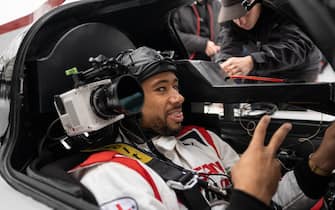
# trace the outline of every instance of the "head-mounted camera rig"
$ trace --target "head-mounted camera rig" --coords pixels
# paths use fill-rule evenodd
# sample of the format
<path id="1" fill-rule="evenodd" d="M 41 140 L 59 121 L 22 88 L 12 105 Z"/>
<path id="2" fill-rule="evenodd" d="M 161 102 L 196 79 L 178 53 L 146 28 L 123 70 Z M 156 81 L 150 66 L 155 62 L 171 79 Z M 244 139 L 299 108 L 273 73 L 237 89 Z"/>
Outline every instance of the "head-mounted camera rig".
<path id="1" fill-rule="evenodd" d="M 61 121 L 64 129 L 69 136 L 73 136 L 96 131 L 130 115 L 139 113 L 143 104 L 144 96 L 143 91 L 140 85 L 134 77 L 128 74 L 128 68 L 118 62 L 113 58 L 108 59 L 104 56 L 100 55 L 98 57 L 88 59 L 91 63 L 92 67 L 79 73 L 75 67 L 66 71 L 66 74 L 73 77 L 74 83 L 74 88 L 60 95 L 54 96 L 54 103 Z"/>

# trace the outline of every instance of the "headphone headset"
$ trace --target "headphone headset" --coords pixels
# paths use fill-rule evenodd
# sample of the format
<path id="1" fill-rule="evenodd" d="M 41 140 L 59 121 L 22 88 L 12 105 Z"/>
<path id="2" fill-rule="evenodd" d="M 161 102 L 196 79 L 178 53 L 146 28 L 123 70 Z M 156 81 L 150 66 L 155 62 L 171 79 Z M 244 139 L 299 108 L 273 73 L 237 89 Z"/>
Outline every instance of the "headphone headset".
<path id="1" fill-rule="evenodd" d="M 251 9 L 256 3 L 260 3 L 263 1 L 261 0 L 243 0 L 241 4 L 243 8 L 247 11 L 251 10 Z"/>

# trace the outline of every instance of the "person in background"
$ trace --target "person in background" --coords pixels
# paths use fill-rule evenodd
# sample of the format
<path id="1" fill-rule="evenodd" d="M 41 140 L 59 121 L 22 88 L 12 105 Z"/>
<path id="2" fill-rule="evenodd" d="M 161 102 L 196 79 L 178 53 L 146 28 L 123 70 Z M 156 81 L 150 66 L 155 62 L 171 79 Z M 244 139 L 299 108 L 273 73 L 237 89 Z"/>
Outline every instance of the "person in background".
<path id="1" fill-rule="evenodd" d="M 222 27 L 218 39 L 219 44 L 221 47 L 220 52 L 216 54 L 213 60 L 220 65 L 221 69 L 230 76 L 239 75 L 243 76 L 248 75 L 280 78 L 288 81 L 303 82 L 315 82 L 321 68 L 321 62 L 322 56 L 320 51 L 307 35 L 295 24 L 287 17 L 283 16 L 278 12 L 274 8 L 269 0 L 244 0 L 241 5 L 241 0 L 222 0 L 222 5 L 219 17 L 219 22 Z"/>
<path id="2" fill-rule="evenodd" d="M 177 9 L 174 14 L 174 23 L 181 40 L 187 51 L 190 59 L 210 60 L 211 57 L 220 50 L 220 46 L 216 44 L 216 39 L 219 32 L 219 25 L 217 21 L 218 16 L 220 9 L 220 1 L 216 0 L 197 0 L 190 5 L 183 6 Z"/>

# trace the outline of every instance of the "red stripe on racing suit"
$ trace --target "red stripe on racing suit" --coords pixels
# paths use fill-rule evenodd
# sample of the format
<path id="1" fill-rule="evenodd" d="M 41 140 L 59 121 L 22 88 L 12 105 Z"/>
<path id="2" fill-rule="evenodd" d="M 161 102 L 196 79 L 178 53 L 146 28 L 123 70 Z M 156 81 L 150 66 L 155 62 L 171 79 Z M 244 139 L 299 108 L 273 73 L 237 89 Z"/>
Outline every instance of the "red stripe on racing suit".
<path id="1" fill-rule="evenodd" d="M 179 132 L 178 137 L 179 137 L 187 133 L 187 132 L 191 132 L 194 128 L 195 129 L 202 135 L 203 139 L 205 139 L 209 145 L 211 145 L 215 151 L 218 157 L 221 158 L 221 157 L 216 147 L 212 138 L 206 129 L 202 127 L 193 125 L 189 125 L 189 126 L 182 127 L 184 128 Z"/>
<path id="2" fill-rule="evenodd" d="M 137 172 L 138 173 L 146 180 L 153 190 L 155 197 L 157 200 L 162 201 L 162 200 L 156 185 L 153 180 L 149 173 L 135 160 L 118 154 L 117 152 L 111 151 L 102 151 L 104 152 L 99 152 L 91 155 L 82 163 L 71 171 L 75 170 L 79 168 L 82 168 L 99 163 L 110 162 L 114 162 L 119 163 Z"/>

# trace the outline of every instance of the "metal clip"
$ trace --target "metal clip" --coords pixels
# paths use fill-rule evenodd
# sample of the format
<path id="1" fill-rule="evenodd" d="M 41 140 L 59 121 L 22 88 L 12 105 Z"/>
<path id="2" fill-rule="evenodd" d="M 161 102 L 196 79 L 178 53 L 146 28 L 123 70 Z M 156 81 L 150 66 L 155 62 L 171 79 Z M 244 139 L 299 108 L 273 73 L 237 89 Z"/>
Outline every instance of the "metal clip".
<path id="1" fill-rule="evenodd" d="M 166 182 L 169 187 L 173 189 L 180 190 L 185 190 L 193 188 L 197 183 L 198 181 L 198 175 L 194 175 L 186 184 L 184 184 L 178 181 L 170 180 L 169 180 Z"/>

